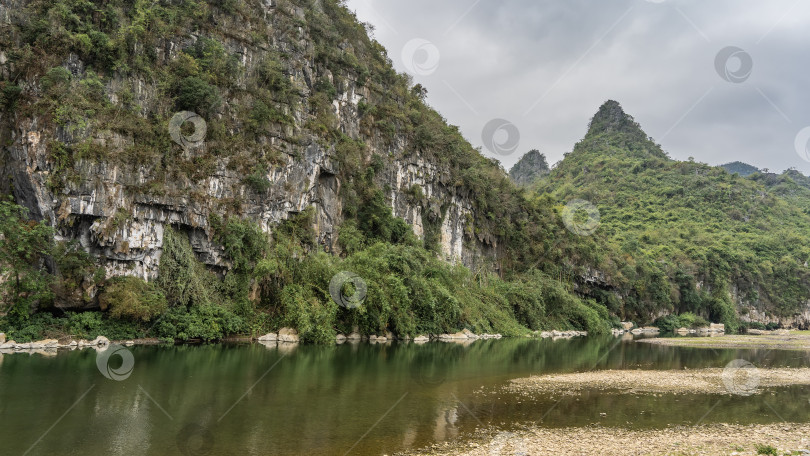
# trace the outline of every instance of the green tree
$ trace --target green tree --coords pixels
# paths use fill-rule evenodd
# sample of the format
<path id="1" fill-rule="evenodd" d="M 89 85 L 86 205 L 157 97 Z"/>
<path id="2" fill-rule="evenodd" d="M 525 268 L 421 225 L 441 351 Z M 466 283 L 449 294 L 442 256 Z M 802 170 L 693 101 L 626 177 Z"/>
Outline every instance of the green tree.
<path id="1" fill-rule="evenodd" d="M 1 296 L 3 307 L 7 309 L 11 320 L 22 321 L 27 320 L 32 309 L 37 302 L 50 301 L 54 297 L 50 287 L 52 278 L 44 269 L 45 260 L 53 248 L 53 229 L 43 221 L 38 222 L 29 219 L 27 209 L 16 204 L 9 198 L 4 198 L 0 203 L 0 282 L 7 281 L 6 292 Z"/>

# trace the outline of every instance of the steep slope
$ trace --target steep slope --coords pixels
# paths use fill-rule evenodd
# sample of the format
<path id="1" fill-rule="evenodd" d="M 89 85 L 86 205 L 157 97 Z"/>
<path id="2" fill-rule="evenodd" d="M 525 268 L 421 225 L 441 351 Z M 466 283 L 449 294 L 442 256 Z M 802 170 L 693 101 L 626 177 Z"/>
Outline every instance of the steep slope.
<path id="1" fill-rule="evenodd" d="M 810 218 L 805 210 L 758 182 L 704 164 L 671 160 L 613 100 L 599 108 L 586 135 L 537 188 L 559 199 L 582 198 L 596 204 L 601 214 L 601 225 L 614 258 L 621 259 L 614 270 L 607 270 L 612 285 L 623 292 L 625 309 L 653 316 L 670 311 L 695 313 L 714 320 L 731 321 L 736 311 L 744 317 L 807 325 L 810 293 L 810 270 L 807 265 L 810 255 Z"/>
<path id="2" fill-rule="evenodd" d="M 766 186 L 772 193 L 778 195 L 788 201 L 793 205 L 802 209 L 806 214 L 810 214 L 810 177 L 804 175 L 794 169 L 789 169 L 780 174 L 770 173 L 765 172 L 752 174 L 749 178 L 754 181 L 759 182 Z"/>
<path id="3" fill-rule="evenodd" d="M 483 215 L 499 207 L 476 187 L 498 189 L 507 184 L 496 166 L 476 153 L 467 142 L 421 99 L 421 92 L 410 90 L 407 78 L 393 71 L 386 53 L 346 9 L 334 1 L 224 2 L 186 1 L 168 3 L 4 0 L 0 71 L 4 96 L 0 132 L 3 143 L 3 182 L 11 181 L 17 201 L 31 209 L 32 216 L 47 219 L 64 239 L 82 239 L 82 245 L 103 260 L 108 274 L 156 278 L 164 227 L 171 225 L 190 235 L 196 254 L 212 267 L 228 268 L 222 249 L 212 243 L 211 214 L 248 217 L 269 231 L 273 225 L 313 205 L 319 243 L 336 252 L 337 227 L 378 190 L 396 215 L 409 223 L 428 248 L 441 252 L 445 258 L 471 266 L 498 253 L 498 233 Z M 207 127 L 200 141 L 183 135 L 172 137 L 170 130 L 176 112 L 195 111 Z M 363 172 L 374 170 L 368 185 L 361 183 Z"/>

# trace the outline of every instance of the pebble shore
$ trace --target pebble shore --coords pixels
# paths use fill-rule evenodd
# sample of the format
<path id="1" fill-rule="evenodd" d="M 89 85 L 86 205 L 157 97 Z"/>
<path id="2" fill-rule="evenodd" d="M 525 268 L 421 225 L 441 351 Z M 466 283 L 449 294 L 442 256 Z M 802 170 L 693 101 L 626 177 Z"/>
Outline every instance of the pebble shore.
<path id="1" fill-rule="evenodd" d="M 810 425 L 803 424 L 738 425 L 717 424 L 694 427 L 676 427 L 654 430 L 633 430 L 595 426 L 571 428 L 533 428 L 516 432 L 488 432 L 471 441 L 461 442 L 449 442 L 438 444 L 407 455 L 475 456 L 510 455 L 605 455 L 609 456 L 650 455 L 757 455 L 757 445 L 768 445 L 776 448 L 779 454 L 810 455 Z"/>
<path id="2" fill-rule="evenodd" d="M 512 380 L 504 388 L 511 392 L 529 395 L 539 392 L 547 392 L 565 395 L 576 395 L 585 390 L 615 391 L 622 394 L 639 392 L 650 393 L 693 394 L 733 394 L 725 383 L 733 380 L 734 372 L 718 368 L 691 370 L 607 370 L 565 374 L 535 376 Z M 810 385 L 810 368 L 788 368 L 770 369 L 760 368 L 755 371 L 755 384 L 751 385 L 750 394 L 757 394 L 770 387 L 797 385 Z M 739 381 L 750 381 L 742 377 Z"/>

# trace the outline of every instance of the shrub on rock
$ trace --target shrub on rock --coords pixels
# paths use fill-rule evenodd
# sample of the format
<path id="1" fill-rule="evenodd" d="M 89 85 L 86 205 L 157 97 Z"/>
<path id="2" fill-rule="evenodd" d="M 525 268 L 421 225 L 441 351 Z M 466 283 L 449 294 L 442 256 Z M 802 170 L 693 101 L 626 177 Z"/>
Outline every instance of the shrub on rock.
<path id="1" fill-rule="evenodd" d="M 138 320 L 148 321 L 164 313 L 167 309 L 167 304 L 165 296 L 156 286 L 136 277 L 123 277 L 113 279 L 107 284 L 104 290 L 99 296 L 99 303 L 102 310 L 109 310 L 111 316 L 117 318 L 128 318 Z"/>

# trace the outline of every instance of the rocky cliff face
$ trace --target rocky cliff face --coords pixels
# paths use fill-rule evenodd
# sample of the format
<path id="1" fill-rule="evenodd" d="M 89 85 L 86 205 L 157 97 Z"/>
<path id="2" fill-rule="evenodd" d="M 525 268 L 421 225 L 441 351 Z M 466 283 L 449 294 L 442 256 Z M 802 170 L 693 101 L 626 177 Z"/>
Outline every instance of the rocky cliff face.
<path id="1" fill-rule="evenodd" d="M 16 200 L 29 208 L 33 216 L 51 221 L 61 240 L 77 240 L 104 265 L 109 275 L 131 275 L 149 279 L 155 278 L 162 251 L 164 229 L 169 225 L 187 233 L 199 258 L 213 268 L 229 268 L 228 260 L 214 240 L 210 217 L 226 211 L 255 221 L 271 234 L 276 223 L 311 206 L 315 207 L 315 227 L 321 246 L 338 254 L 337 229 L 343 221 L 344 197 L 341 188 L 346 185 L 334 143 L 306 125 L 314 119 L 310 108 L 318 81 L 328 81 L 335 89 L 328 103 L 336 130 L 365 144 L 361 166 L 368 166 L 373 156 L 382 157 L 382 169 L 375 177 L 395 215 L 406 220 L 419 238 L 425 235 L 425 224 L 438 225 L 440 254 L 447 260 L 472 265 L 496 254 L 497 238 L 473 235 L 471 225 L 476 216 L 468 191 L 451 182 L 446 171 L 412 148 L 410 136 L 398 132 L 386 138 L 358 112 L 363 104 L 370 105 L 382 96 L 373 84 L 360 84 L 352 70 L 338 75 L 312 59 L 315 40 L 302 25 L 311 12 L 292 3 L 266 0 L 259 6 L 253 5 L 256 23 L 240 24 L 237 16 L 215 13 L 218 29 L 228 32 L 219 38 L 227 54 L 236 57 L 240 71 L 235 88 L 224 93 L 222 107 L 212 113 L 209 121 L 223 118 L 245 101 L 240 91 L 247 90 L 246 81 L 272 53 L 284 52 L 288 57 L 283 72 L 295 94 L 294 102 L 282 104 L 279 109 L 293 121 L 272 127 L 259 141 L 279 153 L 274 161 L 257 172 L 269 184 L 264 191 L 255 191 L 246 182 L 245 172 L 234 164 L 236 154 L 216 154 L 207 138 L 192 147 L 184 147 L 177 160 L 192 163 L 205 157 L 210 170 L 197 177 L 159 172 L 164 163 L 133 163 L 112 158 L 138 148 L 138 139 L 126 132 L 104 129 L 92 117 L 80 128 L 55 124 L 52 116 L 28 109 L 0 112 L 0 142 L 2 146 L 1 178 L 4 185 L 10 182 Z M 104 103 L 122 108 L 121 89 L 128 89 L 140 117 L 171 116 L 157 82 L 144 76 L 102 75 Z M 189 30 L 158 41 L 154 49 L 138 50 L 153 53 L 159 65 L 170 65 L 201 38 L 199 32 Z M 6 29 L 6 42 L 20 43 L 19 29 L 24 22 L 21 6 L 27 2 L 0 0 L 0 20 Z M 86 143 L 105 148 L 105 158 L 77 158 L 67 163 L 60 162 L 54 148 L 61 144 L 70 147 Z M 61 56 L 61 66 L 69 71 L 76 82 L 86 78 L 89 66 L 79 56 L 70 52 Z M 43 91 L 41 73 L 17 81 L 27 100 L 36 100 Z M 0 49 L 0 75 L 7 80 L 21 72 L 6 49 Z M 67 166 L 72 179 L 53 180 Z M 256 30 L 269 36 L 266 42 L 256 43 Z M 415 188 L 419 188 L 422 198 L 412 197 Z M 343 42 L 344 51 L 354 43 Z M 162 134 L 171 135 L 167 124 Z M 238 126 L 225 135 L 240 131 Z"/>

